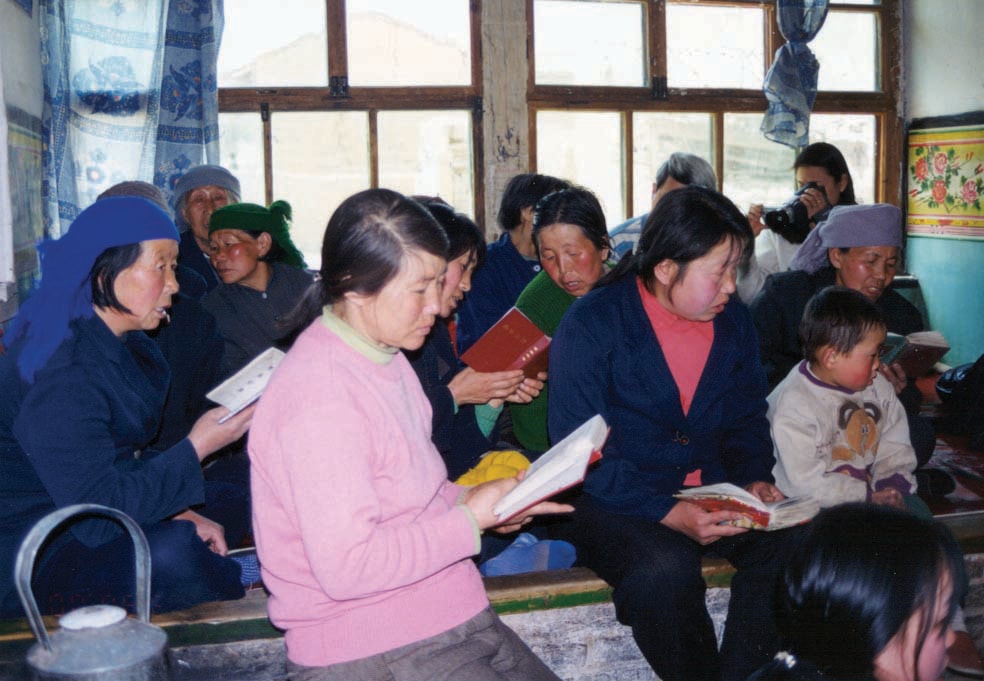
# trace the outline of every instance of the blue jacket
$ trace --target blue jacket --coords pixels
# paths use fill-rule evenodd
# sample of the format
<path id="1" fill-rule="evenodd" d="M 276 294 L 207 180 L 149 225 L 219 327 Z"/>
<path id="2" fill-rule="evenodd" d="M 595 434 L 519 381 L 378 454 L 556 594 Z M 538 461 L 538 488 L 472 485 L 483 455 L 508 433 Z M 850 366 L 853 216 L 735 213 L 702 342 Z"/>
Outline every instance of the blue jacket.
<path id="1" fill-rule="evenodd" d="M 700 468 L 703 485 L 726 481 L 742 486 L 758 480 L 771 482 L 774 459 L 766 413 L 767 382 L 759 360 L 755 331 L 746 306 L 733 298 L 714 320 L 714 342 L 687 416 L 683 413 L 678 390 L 642 304 L 634 276 L 627 276 L 610 285 L 594 290 L 574 303 L 562 321 L 551 344 L 549 422 L 551 440 L 556 442 L 596 413 L 602 414 L 611 428 L 601 461 L 589 473 L 583 488 L 601 507 L 613 512 L 661 520 L 676 502 L 672 495 L 681 489 L 688 473 Z"/>
<path id="2" fill-rule="evenodd" d="M 188 268 L 201 275 L 205 285 L 205 292 L 195 291 L 185 291 L 186 294 L 200 299 L 206 293 L 211 291 L 218 286 L 221 282 L 208 257 L 200 248 L 191 230 L 189 229 L 180 234 L 178 261 L 181 266 Z M 179 278 L 179 283 L 183 282 Z"/>
<path id="3" fill-rule="evenodd" d="M 489 245 L 485 262 L 474 274 L 471 289 L 459 307 L 456 338 L 459 354 L 463 353 L 512 307 L 525 287 L 542 268 L 538 261 L 529 260 L 522 256 L 512 243 L 506 232 L 495 242 Z"/>
<path id="4" fill-rule="evenodd" d="M 129 333 L 121 342 L 98 317 L 73 322 L 71 335 L 37 374 L 32 385 L 21 380 L 15 363 L 21 348 L 15 345 L 0 360 L 0 505 L 0 602 L 10 602 L 14 562 L 21 540 L 37 520 L 53 510 L 77 503 L 97 503 L 121 510 L 141 524 L 155 523 L 205 500 L 200 463 L 188 439 L 155 456 L 141 451 L 157 433 L 169 378 L 164 359 L 152 340 L 141 332 Z M 89 521 L 71 526 L 72 535 L 87 546 L 97 546 L 119 535 L 119 526 L 109 521 Z"/>

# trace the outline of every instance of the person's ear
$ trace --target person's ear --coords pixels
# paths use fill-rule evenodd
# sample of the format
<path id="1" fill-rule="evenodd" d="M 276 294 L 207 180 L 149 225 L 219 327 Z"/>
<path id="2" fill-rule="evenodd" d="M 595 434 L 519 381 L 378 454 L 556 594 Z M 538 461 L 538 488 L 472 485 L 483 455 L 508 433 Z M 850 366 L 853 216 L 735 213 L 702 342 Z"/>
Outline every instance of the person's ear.
<path id="1" fill-rule="evenodd" d="M 272 246 L 272 236 L 266 232 L 262 232 L 256 239 L 258 252 L 258 256 L 262 258 L 264 256 L 268 254 Z"/>
<path id="2" fill-rule="evenodd" d="M 838 190 L 841 194 L 845 191 L 849 183 L 849 175 L 845 172 L 837 183 Z"/>
<path id="3" fill-rule="evenodd" d="M 673 260 L 665 259 L 655 265 L 654 270 L 654 276 L 663 286 L 670 287 L 678 274 L 679 266 Z"/>
<path id="4" fill-rule="evenodd" d="M 839 357 L 838 351 L 832 346 L 824 346 L 819 353 L 819 364 L 823 367 L 828 370 L 832 369 L 836 364 Z"/>
<path id="5" fill-rule="evenodd" d="M 523 227 L 532 227 L 534 216 L 534 206 L 527 206 L 520 209 L 520 225 Z"/>
<path id="6" fill-rule="evenodd" d="M 843 253 L 839 248 L 835 247 L 833 248 L 829 248 L 827 252 L 829 261 L 835 269 L 841 269 L 843 261 Z"/>

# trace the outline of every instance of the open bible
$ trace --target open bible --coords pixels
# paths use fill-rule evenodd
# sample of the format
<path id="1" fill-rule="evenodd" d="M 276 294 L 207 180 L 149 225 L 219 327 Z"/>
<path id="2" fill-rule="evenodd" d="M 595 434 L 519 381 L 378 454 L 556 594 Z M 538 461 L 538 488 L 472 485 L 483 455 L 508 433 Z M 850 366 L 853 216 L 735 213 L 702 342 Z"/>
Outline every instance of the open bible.
<path id="1" fill-rule="evenodd" d="M 461 356 L 462 361 L 477 372 L 493 372 L 517 369 L 523 369 L 525 376 L 529 378 L 535 378 L 539 372 L 547 370 L 548 360 L 548 349 L 551 339 L 545 334 L 518 308 L 512 307 Z"/>
<path id="2" fill-rule="evenodd" d="M 936 363 L 951 349 L 942 334 L 937 331 L 921 331 L 904 336 L 888 332 L 880 357 L 881 362 L 887 364 L 897 363 L 901 365 L 906 375 L 911 378 L 918 378 L 928 373 Z"/>
<path id="3" fill-rule="evenodd" d="M 588 467 L 591 463 L 601 458 L 601 450 L 610 429 L 601 415 L 596 415 L 580 426 L 533 462 L 522 481 L 495 504 L 493 510 L 500 520 L 506 520 L 535 504 L 546 499 L 583 481 Z"/>
<path id="4" fill-rule="evenodd" d="M 285 355 L 281 350 L 272 347 L 261 353 L 243 368 L 211 390 L 206 396 L 210 400 L 228 408 L 230 413 L 220 418 L 219 423 L 224 422 L 259 398 L 266 387 L 273 372 Z"/>
<path id="5" fill-rule="evenodd" d="M 731 483 L 719 483 L 700 487 L 686 488 L 673 496 L 689 503 L 693 503 L 708 511 L 732 511 L 742 514 L 743 518 L 729 522 L 734 526 L 763 530 L 776 530 L 806 522 L 819 512 L 819 504 L 811 497 L 788 498 L 777 502 L 764 502 L 746 490 Z"/>

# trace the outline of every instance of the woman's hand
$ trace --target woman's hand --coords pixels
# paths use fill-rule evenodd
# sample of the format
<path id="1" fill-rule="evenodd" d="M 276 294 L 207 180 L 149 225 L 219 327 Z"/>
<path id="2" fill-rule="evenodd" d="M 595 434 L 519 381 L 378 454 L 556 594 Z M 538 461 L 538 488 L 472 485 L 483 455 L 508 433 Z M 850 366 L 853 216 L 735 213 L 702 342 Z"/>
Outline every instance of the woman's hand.
<path id="1" fill-rule="evenodd" d="M 710 512 L 706 511 L 695 504 L 684 501 L 678 501 L 670 510 L 661 522 L 668 527 L 683 534 L 702 545 L 707 545 L 716 541 L 725 536 L 732 536 L 746 532 L 749 530 L 728 524 L 721 524 L 729 521 L 738 520 L 742 517 L 739 513 L 731 511 L 720 511 Z"/>
<path id="2" fill-rule="evenodd" d="M 516 403 L 529 403 L 539 395 L 543 388 L 547 377 L 546 372 L 539 372 L 536 378 L 524 378 L 517 388 L 515 392 L 506 398 L 506 401 Z"/>
<path id="3" fill-rule="evenodd" d="M 799 201 L 806 207 L 808 216 L 812 221 L 813 216 L 822 211 L 830 206 L 828 201 L 824 192 L 816 188 L 810 188 L 803 192 L 799 197 Z"/>
<path id="4" fill-rule="evenodd" d="M 766 503 L 770 503 L 780 501 L 787 497 L 773 484 L 763 481 L 756 481 L 746 486 L 745 490 L 752 494 L 757 498 Z"/>
<path id="5" fill-rule="evenodd" d="M 887 488 L 882 490 L 872 493 L 871 498 L 872 503 L 894 507 L 902 510 L 906 510 L 906 507 L 903 496 L 899 491 L 893 488 Z"/>
<path id="6" fill-rule="evenodd" d="M 908 378 L 905 373 L 900 364 L 896 363 L 890 364 L 880 364 L 879 369 L 880 373 L 891 383 L 897 396 L 908 385 Z"/>
<path id="7" fill-rule="evenodd" d="M 746 217 L 755 237 L 757 237 L 765 227 L 765 226 L 762 220 L 764 209 L 763 204 L 752 204 L 750 207 Z"/>
<path id="8" fill-rule="evenodd" d="M 502 478 L 486 482 L 467 489 L 462 500 L 463 504 L 469 508 L 481 530 L 490 529 L 503 533 L 515 531 L 530 521 L 534 515 L 565 513 L 573 511 L 573 506 L 547 501 L 541 502 L 525 510 L 519 516 L 508 519 L 504 524 L 492 510 L 495 504 L 518 484 L 526 474 L 525 470 L 512 478 Z"/>
<path id="9" fill-rule="evenodd" d="M 255 408 L 254 403 L 232 417 L 224 423 L 218 423 L 219 419 L 229 413 L 228 409 L 224 407 L 214 408 L 204 413 L 194 424 L 188 438 L 191 442 L 200 462 L 209 455 L 240 438 L 248 431 Z"/>
<path id="10" fill-rule="evenodd" d="M 219 524 L 190 510 L 187 510 L 174 516 L 172 520 L 186 520 L 191 522 L 195 525 L 196 533 L 201 540 L 214 552 L 222 556 L 226 555 L 228 550 L 224 534 L 224 528 Z"/>
<path id="11" fill-rule="evenodd" d="M 457 405 L 474 404 L 484 404 L 497 400 L 501 401 L 507 399 L 517 391 L 525 379 L 522 370 L 513 370 L 497 372 L 478 372 L 470 368 L 465 368 L 453 377 L 448 385 Z"/>

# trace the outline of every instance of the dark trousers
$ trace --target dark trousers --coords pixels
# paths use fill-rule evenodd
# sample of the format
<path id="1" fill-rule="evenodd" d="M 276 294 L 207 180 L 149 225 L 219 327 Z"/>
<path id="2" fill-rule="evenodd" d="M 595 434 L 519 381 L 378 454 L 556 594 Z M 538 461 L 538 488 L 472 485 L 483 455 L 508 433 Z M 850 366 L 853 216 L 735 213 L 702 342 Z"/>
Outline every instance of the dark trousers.
<path id="1" fill-rule="evenodd" d="M 151 608 L 155 613 L 183 609 L 206 601 L 239 599 L 245 594 L 240 581 L 240 565 L 233 560 L 213 553 L 196 534 L 194 524 L 188 521 L 176 520 L 142 526 L 149 545 L 151 557 Z M 85 605 L 100 604 L 114 604 L 132 610 L 135 604 L 135 568 L 133 544 L 128 533 L 92 549 L 70 537 L 43 560 L 34 580 L 34 595 L 43 614 L 59 614 Z"/>
<path id="2" fill-rule="evenodd" d="M 656 521 L 602 511 L 585 495 L 575 501 L 575 512 L 552 528 L 553 534 L 576 545 L 579 563 L 592 569 L 613 587 L 613 599 L 618 620 L 632 629 L 636 644 L 662 681 L 744 680 L 779 650 L 779 641 L 772 611 L 778 575 L 797 529 L 770 532 L 750 531 L 703 546 Z M 713 625 L 705 604 L 706 586 L 701 573 L 701 558 L 705 555 L 724 557 L 738 570 L 731 582 L 731 596 L 723 642 L 719 653 Z"/>

